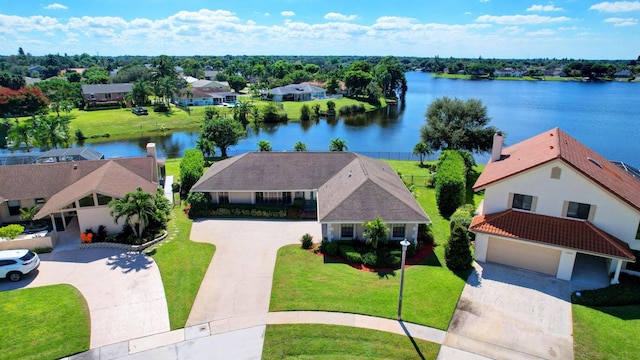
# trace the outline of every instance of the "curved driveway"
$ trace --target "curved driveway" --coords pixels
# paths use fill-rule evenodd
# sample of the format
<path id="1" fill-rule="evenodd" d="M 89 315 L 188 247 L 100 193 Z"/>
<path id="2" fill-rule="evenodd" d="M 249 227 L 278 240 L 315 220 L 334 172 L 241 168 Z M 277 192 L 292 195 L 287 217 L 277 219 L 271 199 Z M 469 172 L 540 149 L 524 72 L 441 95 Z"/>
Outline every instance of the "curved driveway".
<path id="1" fill-rule="evenodd" d="M 216 246 L 216 252 L 204 278 L 187 322 L 187 326 L 210 322 L 212 333 L 218 333 L 265 324 L 269 306 L 274 268 L 278 249 L 284 245 L 299 243 L 301 236 L 307 233 L 312 234 L 315 243 L 322 240 L 321 225 L 314 221 L 265 221 L 243 220 L 200 220 L 193 223 L 190 240 L 211 243 Z"/>
<path id="2" fill-rule="evenodd" d="M 166 300 L 159 270 L 152 258 L 139 253 L 112 249 L 85 249 L 41 254 L 41 264 L 37 272 L 16 283 L 0 280 L 0 291 L 26 287 L 34 287 L 64 283 L 76 287 L 83 295 L 88 303 L 91 319 L 91 332 L 90 349 L 127 340 L 137 338 L 170 330 Z"/>

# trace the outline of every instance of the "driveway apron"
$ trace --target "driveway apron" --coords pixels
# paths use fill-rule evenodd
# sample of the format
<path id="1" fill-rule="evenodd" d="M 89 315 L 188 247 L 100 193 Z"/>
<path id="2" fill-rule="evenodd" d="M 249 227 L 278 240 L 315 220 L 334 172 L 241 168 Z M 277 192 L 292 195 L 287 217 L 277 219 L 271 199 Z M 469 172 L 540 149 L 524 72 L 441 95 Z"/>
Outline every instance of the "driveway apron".
<path id="1" fill-rule="evenodd" d="M 193 223 L 191 237 L 192 241 L 215 243 L 216 252 L 204 278 L 187 322 L 187 326 L 210 322 L 212 333 L 220 333 L 265 324 L 269 306 L 273 275 L 277 252 L 280 247 L 290 244 L 298 244 L 303 234 L 310 233 L 316 243 L 322 239 L 321 227 L 317 222 L 305 221 L 264 221 L 242 220 L 202 220 Z"/>
<path id="2" fill-rule="evenodd" d="M 125 252 L 113 249 L 86 249 L 82 250 L 66 251 L 40 255 L 42 261 L 37 273 L 17 283 L 0 282 L 0 291 L 24 287 L 34 287 L 64 283 L 74 286 L 82 293 L 88 304 L 91 320 L 91 330 L 90 345 L 91 349 L 135 338 L 151 335 L 170 330 L 166 300 L 163 286 L 159 271 L 154 261 L 149 257 L 136 252 Z"/>
<path id="3" fill-rule="evenodd" d="M 490 263 L 475 264 L 475 270 L 468 279 L 453 317 L 443 345 L 493 359 L 573 359 L 572 318 L 569 283 L 547 275 Z"/>

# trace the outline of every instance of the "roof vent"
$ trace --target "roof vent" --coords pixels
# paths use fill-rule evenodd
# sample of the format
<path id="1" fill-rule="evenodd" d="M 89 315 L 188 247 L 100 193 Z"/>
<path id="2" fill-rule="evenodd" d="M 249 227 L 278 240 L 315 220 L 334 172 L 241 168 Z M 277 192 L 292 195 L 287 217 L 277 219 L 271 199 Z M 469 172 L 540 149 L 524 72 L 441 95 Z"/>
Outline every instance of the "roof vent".
<path id="1" fill-rule="evenodd" d="M 75 162 L 73 165 L 73 169 L 76 170 L 77 170 L 78 166 Z"/>
<path id="2" fill-rule="evenodd" d="M 602 164 L 598 161 L 590 157 L 587 157 L 588 160 L 593 163 L 600 168 L 602 168 Z"/>

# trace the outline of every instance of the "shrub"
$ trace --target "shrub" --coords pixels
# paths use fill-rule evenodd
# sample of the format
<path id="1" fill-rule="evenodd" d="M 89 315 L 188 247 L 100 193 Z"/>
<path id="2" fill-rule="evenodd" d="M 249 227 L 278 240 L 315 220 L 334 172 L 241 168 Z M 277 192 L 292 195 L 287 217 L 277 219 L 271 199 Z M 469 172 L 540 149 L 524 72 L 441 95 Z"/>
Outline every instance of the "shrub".
<path id="1" fill-rule="evenodd" d="M 425 224 L 419 224 L 418 229 L 418 234 L 417 239 L 419 244 L 423 244 L 432 245 L 434 244 L 434 239 L 433 235 L 431 231 L 431 227 Z"/>
<path id="2" fill-rule="evenodd" d="M 451 150 L 447 150 L 442 152 L 439 158 L 435 182 L 436 182 L 436 200 L 438 208 L 443 217 L 449 217 L 459 207 L 464 203 L 466 188 L 466 173 L 464 160 L 458 151 Z"/>
<path id="3" fill-rule="evenodd" d="M 166 104 L 162 103 L 158 103 L 154 105 L 154 107 L 153 111 L 156 112 L 168 112 L 169 110 L 169 109 Z"/>
<path id="4" fill-rule="evenodd" d="M 108 234 L 107 233 L 106 226 L 102 225 L 101 224 L 98 228 L 97 232 L 94 237 L 93 240 L 95 242 L 105 242 Z"/>
<path id="5" fill-rule="evenodd" d="M 326 255 L 329 256 L 337 256 L 339 252 L 339 246 L 337 242 L 333 241 L 331 242 L 325 239 L 324 239 L 321 244 L 321 252 Z"/>
<path id="6" fill-rule="evenodd" d="M 87 138 L 80 129 L 77 129 L 75 132 L 75 138 L 77 141 L 81 141 L 87 139 Z"/>
<path id="7" fill-rule="evenodd" d="M 447 267 L 452 270 L 466 270 L 471 268 L 473 260 L 471 252 L 469 238 L 466 229 L 458 224 L 454 226 L 448 242 L 445 247 L 445 259 Z"/>
<path id="8" fill-rule="evenodd" d="M 413 257 L 415 256 L 417 252 L 417 248 L 415 244 L 412 242 L 411 242 L 406 251 L 406 257 L 408 258 Z"/>
<path id="9" fill-rule="evenodd" d="M 33 249 L 33 252 L 38 253 L 36 254 L 48 253 L 52 252 L 52 248 L 50 247 L 44 247 L 40 248 L 37 248 Z"/>
<path id="10" fill-rule="evenodd" d="M 210 201 L 208 193 L 207 194 L 200 192 L 193 192 L 188 195 L 186 200 L 190 207 L 190 213 L 194 212 L 198 214 L 204 212 L 208 210 Z"/>
<path id="11" fill-rule="evenodd" d="M 374 252 L 369 252 L 362 255 L 362 261 L 364 265 L 370 268 L 376 267 L 377 263 L 377 254 Z"/>
<path id="12" fill-rule="evenodd" d="M 362 263 L 362 258 L 361 254 L 354 249 L 352 245 L 350 245 L 343 244 L 339 246 L 339 250 L 340 254 L 346 261 L 354 263 Z"/>
<path id="13" fill-rule="evenodd" d="M 386 268 L 396 268 L 400 267 L 401 261 L 401 249 L 399 252 L 396 250 L 389 251 L 389 250 L 378 251 L 378 256 L 377 267 Z"/>
<path id="14" fill-rule="evenodd" d="M 460 224 L 463 228 L 468 229 L 471 224 L 473 218 L 473 214 L 475 210 L 473 205 L 469 204 L 465 204 L 457 209 L 450 217 L 450 229 L 451 231 L 456 224 Z M 475 240 L 475 234 L 471 233 L 468 233 L 471 242 Z"/>
<path id="15" fill-rule="evenodd" d="M 11 240 L 14 239 L 24 232 L 24 226 L 17 224 L 11 224 L 0 228 L 0 238 L 7 238 Z"/>
<path id="16" fill-rule="evenodd" d="M 303 104 L 302 108 L 301 106 L 301 111 L 300 120 L 302 121 L 306 121 L 310 119 L 311 112 L 309 107 L 307 104 Z"/>
<path id="17" fill-rule="evenodd" d="M 202 176 L 204 172 L 204 157 L 200 151 L 196 149 L 185 150 L 184 156 L 180 162 L 180 183 L 182 184 L 181 191 L 181 195 L 185 196 L 188 194 L 192 187 Z"/>
<path id="18" fill-rule="evenodd" d="M 308 233 L 307 233 L 303 235 L 300 241 L 301 241 L 302 247 L 304 249 L 311 249 L 313 246 L 313 236 Z"/>
<path id="19" fill-rule="evenodd" d="M 172 190 L 172 193 L 176 193 L 180 192 L 181 184 L 178 182 L 173 182 L 171 186 Z"/>

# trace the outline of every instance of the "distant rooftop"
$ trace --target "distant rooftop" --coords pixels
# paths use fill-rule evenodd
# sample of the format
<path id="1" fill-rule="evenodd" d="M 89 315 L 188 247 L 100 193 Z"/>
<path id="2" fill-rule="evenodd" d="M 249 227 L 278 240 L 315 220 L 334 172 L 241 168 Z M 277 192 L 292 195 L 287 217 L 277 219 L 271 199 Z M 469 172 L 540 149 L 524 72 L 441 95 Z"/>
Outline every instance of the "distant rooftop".
<path id="1" fill-rule="evenodd" d="M 0 154 L 0 166 L 9 165 L 19 165 L 41 163 L 48 163 L 74 161 L 93 160 L 104 159 L 104 155 L 90 148 L 84 147 L 79 148 L 74 148 L 54 149 L 44 152 L 13 153 L 9 154 Z"/>

